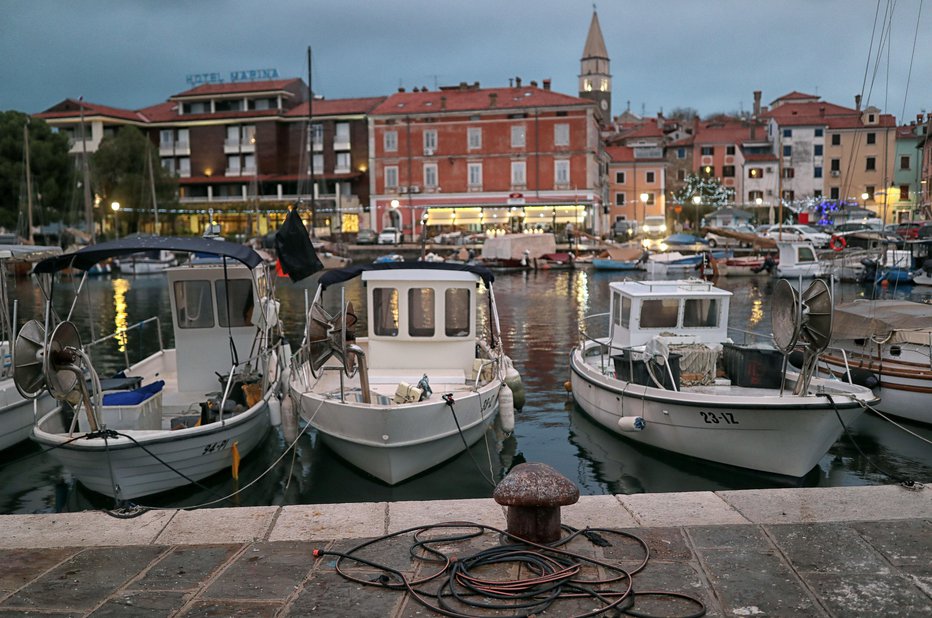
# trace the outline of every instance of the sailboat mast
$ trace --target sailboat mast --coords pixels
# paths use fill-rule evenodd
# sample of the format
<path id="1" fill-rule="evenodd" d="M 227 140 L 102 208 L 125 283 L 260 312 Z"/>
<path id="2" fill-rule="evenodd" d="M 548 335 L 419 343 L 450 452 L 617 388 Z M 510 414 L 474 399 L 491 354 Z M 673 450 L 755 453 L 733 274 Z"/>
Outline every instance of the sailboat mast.
<path id="1" fill-rule="evenodd" d="M 309 165 L 310 214 L 310 234 L 313 239 L 315 237 L 316 219 L 316 189 L 314 179 L 314 130 L 312 122 L 313 110 L 312 65 L 312 50 L 310 45 L 307 49 L 308 71 L 308 117 Z"/>
<path id="2" fill-rule="evenodd" d="M 33 227 L 33 201 L 31 171 L 29 133 L 28 129 L 29 125 L 29 117 L 27 116 L 24 126 L 24 147 L 25 169 L 27 196 L 27 234 L 28 244 L 34 244 Z"/>
<path id="3" fill-rule="evenodd" d="M 96 244 L 96 231 L 94 221 L 91 198 L 90 185 L 90 178 L 87 155 L 87 149 L 86 130 L 85 126 L 83 97 L 79 98 L 80 112 L 80 132 L 82 144 L 82 158 L 83 188 L 85 208 L 85 221 L 91 244 Z"/>
<path id="4" fill-rule="evenodd" d="M 147 159 L 149 178 L 151 191 L 152 203 L 154 218 L 154 231 L 155 235 L 159 235 L 160 233 L 158 217 L 158 208 L 156 194 L 154 173 L 151 154 L 151 150 L 147 150 Z"/>

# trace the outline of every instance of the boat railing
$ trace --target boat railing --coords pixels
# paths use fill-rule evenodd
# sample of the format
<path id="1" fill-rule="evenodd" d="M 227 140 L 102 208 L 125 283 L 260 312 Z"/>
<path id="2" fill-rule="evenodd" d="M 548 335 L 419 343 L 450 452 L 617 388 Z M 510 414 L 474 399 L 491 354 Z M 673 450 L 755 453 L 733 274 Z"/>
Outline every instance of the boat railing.
<path id="1" fill-rule="evenodd" d="M 476 375 L 473 386 L 473 391 L 478 392 L 479 388 L 479 383 L 487 367 L 491 367 L 491 372 L 493 376 L 499 374 L 499 368 L 500 358 L 494 358 L 492 359 L 480 359 L 480 365 L 476 371 Z"/>
<path id="2" fill-rule="evenodd" d="M 610 314 L 607 312 L 585 316 L 579 329 L 580 341 L 580 350 L 585 350 L 587 342 L 598 346 L 600 357 L 600 366 L 604 368 L 606 365 L 605 355 L 607 354 L 610 358 L 616 352 L 623 352 L 631 347 L 615 345 L 608 337 L 607 332 L 604 338 L 599 338 L 589 333 L 588 326 L 589 322 L 601 318 L 604 324 L 604 318 Z"/>
<path id="3" fill-rule="evenodd" d="M 225 384 L 218 412 L 219 416 L 219 420 L 222 424 L 225 420 L 224 415 L 226 401 L 230 398 L 231 390 L 234 384 L 241 383 L 234 379 L 237 374 L 237 370 L 243 368 L 261 367 L 263 365 L 262 360 L 265 360 L 264 365 L 268 368 L 268 362 L 272 352 L 271 348 L 265 347 L 256 354 L 244 360 L 234 363 L 226 377 Z M 268 386 L 267 377 L 268 371 L 265 371 L 262 380 L 262 393 L 267 392 Z"/>
<path id="4" fill-rule="evenodd" d="M 772 334 L 756 332 L 732 327 L 728 327 L 728 333 L 739 333 L 744 335 L 744 339 L 743 343 L 747 343 L 747 340 L 749 336 L 756 339 L 767 340 L 765 341 L 772 342 L 773 338 Z"/>
<path id="5" fill-rule="evenodd" d="M 144 326 L 155 321 L 158 339 L 159 351 L 164 352 L 165 348 L 162 334 L 161 321 L 158 316 L 153 316 L 116 331 L 108 335 L 99 338 L 86 344 L 85 348 L 90 352 L 94 347 L 111 340 L 117 340 L 120 344 L 124 357 L 125 369 L 130 368 L 129 353 L 129 347 L 127 344 L 127 333 L 133 330 L 140 329 Z"/>

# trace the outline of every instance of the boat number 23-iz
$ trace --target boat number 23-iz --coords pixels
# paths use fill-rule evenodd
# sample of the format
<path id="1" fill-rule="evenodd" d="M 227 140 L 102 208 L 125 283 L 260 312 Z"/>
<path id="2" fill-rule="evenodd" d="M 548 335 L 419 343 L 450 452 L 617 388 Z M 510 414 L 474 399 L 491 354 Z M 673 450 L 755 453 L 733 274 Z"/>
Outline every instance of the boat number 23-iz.
<path id="1" fill-rule="evenodd" d="M 718 413 L 712 412 L 700 411 L 699 413 L 706 424 L 739 424 L 739 421 L 735 419 L 734 414 L 727 412 L 722 412 Z"/>

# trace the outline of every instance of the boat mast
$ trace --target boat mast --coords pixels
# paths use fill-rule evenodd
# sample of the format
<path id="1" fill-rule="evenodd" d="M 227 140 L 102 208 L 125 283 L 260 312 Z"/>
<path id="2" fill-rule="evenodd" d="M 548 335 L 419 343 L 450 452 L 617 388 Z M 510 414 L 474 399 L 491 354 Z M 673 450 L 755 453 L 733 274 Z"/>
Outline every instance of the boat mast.
<path id="1" fill-rule="evenodd" d="M 34 244 L 33 229 L 33 204 L 32 185 L 30 161 L 30 156 L 29 133 L 28 129 L 30 120 L 27 115 L 24 127 L 24 145 L 25 171 L 27 195 L 27 234 L 28 244 Z"/>
<path id="2" fill-rule="evenodd" d="M 147 148 L 147 159 L 149 178 L 151 191 L 152 203 L 154 218 L 154 231 L 155 235 L 160 235 L 158 216 L 158 210 L 155 183 L 154 173 L 151 155 L 151 150 Z"/>
<path id="3" fill-rule="evenodd" d="M 90 187 L 90 177 L 87 156 L 87 148 L 86 131 L 84 117 L 84 110 L 83 97 L 79 97 L 80 113 L 80 131 L 82 146 L 82 160 L 83 188 L 85 208 L 85 221 L 91 244 L 96 244 L 96 233 L 92 207 Z"/>
<path id="4" fill-rule="evenodd" d="M 312 67 L 312 50 L 310 45 L 307 49 L 308 73 L 308 132 L 309 154 L 309 179 L 310 201 L 310 237 L 315 238 L 316 218 L 316 213 L 314 171 L 314 130 L 312 122 L 313 108 Z"/>

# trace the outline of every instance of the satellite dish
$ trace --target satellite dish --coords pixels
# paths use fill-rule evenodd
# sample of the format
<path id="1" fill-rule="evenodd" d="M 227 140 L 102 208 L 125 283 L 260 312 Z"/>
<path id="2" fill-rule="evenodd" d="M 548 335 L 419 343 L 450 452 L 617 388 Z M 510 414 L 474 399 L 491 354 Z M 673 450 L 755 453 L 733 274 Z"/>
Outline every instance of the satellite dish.
<path id="1" fill-rule="evenodd" d="M 77 329 L 71 321 L 64 321 L 57 326 L 50 337 L 44 359 L 44 366 L 45 380 L 50 393 L 54 398 L 60 401 L 65 400 L 78 389 L 80 372 L 75 372 L 73 368 L 77 360 L 75 352 L 81 350 L 81 342 Z"/>
<path id="2" fill-rule="evenodd" d="M 13 376 L 14 384 L 19 392 L 24 398 L 31 399 L 37 398 L 45 388 L 46 384 L 44 367 L 45 331 L 43 324 L 34 319 L 25 323 L 14 341 L 13 354 Z"/>
<path id="3" fill-rule="evenodd" d="M 317 377 L 321 369 L 331 356 L 335 356 L 341 363 L 346 374 L 352 375 L 356 367 L 356 361 L 355 354 L 347 353 L 347 342 L 355 342 L 355 329 L 358 319 L 351 303 L 347 303 L 340 314 L 332 317 L 320 304 L 316 303 L 311 307 L 308 324 L 307 346 L 312 373 Z"/>
<path id="4" fill-rule="evenodd" d="M 790 353 L 795 347 L 800 335 L 800 318 L 801 310 L 797 292 L 787 280 L 779 279 L 775 285 L 772 300 L 771 314 L 772 318 L 772 333 L 775 344 L 785 355 Z"/>

